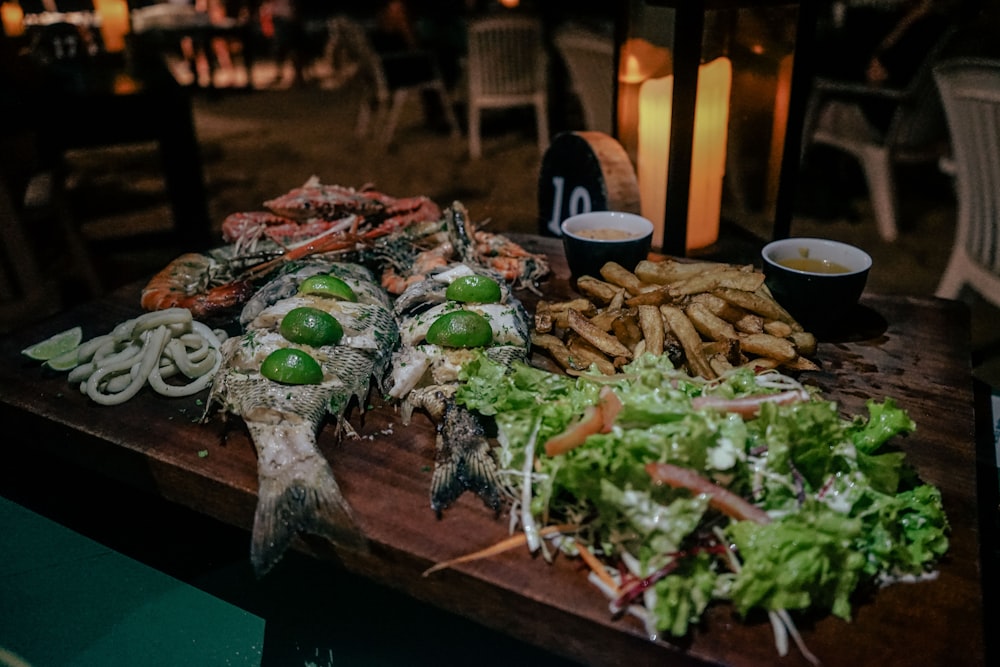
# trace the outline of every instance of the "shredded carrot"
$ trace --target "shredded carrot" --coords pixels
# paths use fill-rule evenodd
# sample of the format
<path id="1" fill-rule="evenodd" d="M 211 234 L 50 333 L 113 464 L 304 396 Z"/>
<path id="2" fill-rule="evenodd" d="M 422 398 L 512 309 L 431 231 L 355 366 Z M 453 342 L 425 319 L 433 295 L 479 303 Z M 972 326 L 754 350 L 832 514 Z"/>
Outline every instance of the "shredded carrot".
<path id="1" fill-rule="evenodd" d="M 565 431 L 550 438 L 544 445 L 545 454 L 550 457 L 564 454 L 583 444 L 589 436 L 598 433 L 608 433 L 612 430 L 615 420 L 623 405 L 620 399 L 609 386 L 605 386 L 600 389 L 599 401 L 596 405 L 588 406 L 580 419 L 567 427 Z"/>
<path id="2" fill-rule="evenodd" d="M 617 584 L 611 576 L 607 572 L 604 566 L 596 556 L 585 545 L 577 544 L 578 551 L 581 557 L 590 568 L 617 596 L 620 592 Z"/>
<path id="3" fill-rule="evenodd" d="M 600 432 L 605 421 L 600 404 L 591 406 L 587 406 L 582 417 L 567 427 L 562 433 L 555 435 L 547 440 L 544 445 L 544 451 L 547 456 L 552 457 L 564 454 L 582 445 L 589 436 Z"/>
<path id="4" fill-rule="evenodd" d="M 437 571 L 459 564 L 493 556 L 525 544 L 528 540 L 524 534 L 520 534 L 507 538 L 487 548 L 446 561 L 441 562 L 424 571 L 422 576 L 427 576 Z M 539 532 L 539 536 L 546 537 L 551 534 L 573 532 L 579 529 L 579 526 L 572 524 L 560 524 L 544 527 Z"/>

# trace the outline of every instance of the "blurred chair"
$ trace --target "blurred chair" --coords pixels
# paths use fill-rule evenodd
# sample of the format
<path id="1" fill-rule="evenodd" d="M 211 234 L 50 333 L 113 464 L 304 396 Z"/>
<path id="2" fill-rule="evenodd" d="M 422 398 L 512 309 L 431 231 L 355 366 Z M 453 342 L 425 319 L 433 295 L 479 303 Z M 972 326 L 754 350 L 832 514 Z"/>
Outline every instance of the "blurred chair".
<path id="1" fill-rule="evenodd" d="M 421 96 L 430 93 L 439 97 L 442 114 L 453 138 L 461 135 L 450 96 L 435 59 L 428 51 L 410 51 L 391 53 L 376 52 L 363 25 L 349 19 L 339 17 L 333 27 L 344 49 L 351 53 L 357 61 L 357 75 L 363 87 L 356 127 L 358 137 L 373 137 L 378 150 L 386 150 L 391 144 L 405 107 L 412 94 L 420 102 Z"/>
<path id="2" fill-rule="evenodd" d="M 994 305 L 1000 307 L 1000 59 L 956 58 L 943 61 L 934 69 L 934 77 L 941 94 L 952 142 L 952 158 L 958 207 L 956 236 L 949 260 L 935 294 L 943 298 L 957 298 L 962 288 L 967 284 Z"/>
<path id="3" fill-rule="evenodd" d="M 540 20 L 527 16 L 497 16 L 470 20 L 467 28 L 468 42 L 467 68 L 468 86 L 468 125 L 470 158 L 477 159 L 481 157 L 481 116 L 484 110 L 532 106 L 535 111 L 539 149 L 543 153 L 549 145 L 548 112 L 548 57 L 544 45 Z"/>
<path id="4" fill-rule="evenodd" d="M 613 134 L 612 124 L 614 97 L 615 59 L 613 38 L 579 26 L 567 24 L 557 30 L 554 37 L 555 46 L 568 71 L 572 90 L 581 104 L 586 130 L 599 131 L 609 135 Z"/>
<path id="5" fill-rule="evenodd" d="M 940 99 L 934 83 L 932 69 L 954 33 L 953 29 L 946 31 L 924 58 L 916 73 L 905 88 L 878 87 L 863 83 L 816 78 L 806 112 L 802 146 L 803 156 L 812 144 L 826 145 L 850 155 L 860 162 L 866 182 L 879 234 L 886 241 L 893 242 L 898 236 L 897 215 L 898 207 L 894 170 L 896 164 L 937 163 L 947 151 L 947 131 Z M 893 105 L 892 119 L 884 133 L 873 126 L 863 111 L 864 102 L 879 101 Z"/>

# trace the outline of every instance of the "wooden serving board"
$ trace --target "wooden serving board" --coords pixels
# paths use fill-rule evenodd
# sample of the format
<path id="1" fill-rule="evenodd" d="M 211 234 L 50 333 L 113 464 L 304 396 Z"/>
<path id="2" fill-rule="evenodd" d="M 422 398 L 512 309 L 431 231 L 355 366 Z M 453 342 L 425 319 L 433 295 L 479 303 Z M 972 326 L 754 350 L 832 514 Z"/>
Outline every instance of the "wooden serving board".
<path id="1" fill-rule="evenodd" d="M 404 429 L 394 408 L 381 407 L 351 418 L 361 437 L 338 442 L 327 427 L 319 440 L 370 544 L 366 552 L 349 551 L 317 540 L 304 540 L 296 547 L 410 595 L 586 664 L 806 665 L 796 648 L 778 662 L 769 625 L 763 618 L 740 620 L 726 604 L 713 607 L 691 637 L 680 641 L 650 640 L 634 618 L 612 618 L 603 595 L 588 582 L 579 562 L 560 556 L 551 565 L 521 549 L 422 577 L 430 565 L 492 545 L 507 536 L 507 516 L 496 516 L 475 497 L 467 493 L 439 519 L 430 509 L 428 496 L 435 435 L 434 426 L 421 413 Z M 976 469 L 973 385 L 970 371 L 968 315 L 959 304 L 942 300 L 867 295 L 855 316 L 856 325 L 839 340 L 820 342 L 821 371 L 807 376 L 851 413 L 863 412 L 866 399 L 893 397 L 919 425 L 901 445 L 924 479 L 940 487 L 952 526 L 951 548 L 936 581 L 892 586 L 858 602 L 851 624 L 835 618 L 797 620 L 808 647 L 827 665 L 871 665 L 942 664 L 985 665 Z M 47 374 L 18 351 L 54 332 L 80 323 L 86 336 L 103 334 L 119 322 L 139 314 L 137 285 L 55 317 L 0 340 L 0 416 L 8 429 L 5 443 L 75 463 L 98 484 L 105 477 L 119 479 L 237 527 L 250 530 L 256 501 L 256 463 L 252 445 L 242 424 L 217 418 L 199 424 L 204 398 L 166 399 L 145 391 L 122 407 L 99 407 L 66 384 L 64 374 Z M 569 297 L 568 274 L 558 240 L 529 237 L 521 240 L 528 249 L 548 252 L 555 274 L 542 286 L 547 298 Z M 521 294 L 530 308 L 537 298 Z"/>

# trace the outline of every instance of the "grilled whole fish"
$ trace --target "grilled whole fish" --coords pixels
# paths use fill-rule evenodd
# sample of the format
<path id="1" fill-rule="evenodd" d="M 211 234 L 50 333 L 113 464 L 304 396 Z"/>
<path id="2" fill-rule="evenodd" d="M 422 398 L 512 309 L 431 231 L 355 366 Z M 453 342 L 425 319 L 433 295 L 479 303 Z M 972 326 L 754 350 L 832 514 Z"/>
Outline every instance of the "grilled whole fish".
<path id="1" fill-rule="evenodd" d="M 530 346 L 529 320 L 523 306 L 511 293 L 506 283 L 489 269 L 469 264 L 456 264 L 409 287 L 396 299 L 394 310 L 400 333 L 400 347 L 393 357 L 389 397 L 402 400 L 401 416 L 404 423 L 408 423 L 414 409 L 423 408 L 437 424 L 435 460 L 430 493 L 431 508 L 439 515 L 466 490 L 474 491 L 492 509 L 499 511 L 503 498 L 510 493 L 499 477 L 491 446 L 479 417 L 453 400 L 462 367 L 481 353 L 508 365 L 515 360 L 527 360 Z M 425 337 L 430 326 L 440 315 L 458 308 L 479 312 L 489 321 L 493 332 L 492 343 L 487 347 L 474 349 L 452 348 L 428 343 Z M 446 287 L 458 277 L 471 274 L 487 275 L 497 280 L 501 287 L 501 302 L 496 304 L 458 304 L 445 299 Z"/>
<path id="2" fill-rule="evenodd" d="M 374 377 L 380 388 L 399 335 L 388 298 L 365 268 L 349 264 L 311 262 L 264 285 L 244 309 L 245 334 L 229 339 L 222 351 L 224 359 L 209 396 L 209 410 L 219 404 L 222 410 L 243 417 L 256 450 L 258 463 L 258 498 L 251 544 L 251 561 L 258 577 L 268 572 L 281 558 L 298 532 L 319 535 L 337 543 L 363 548 L 364 540 L 328 463 L 317 447 L 316 435 L 328 415 L 334 418 L 338 435 L 356 435 L 345 415 L 353 398 L 363 407 Z M 308 305 L 330 313 L 344 328 L 344 336 L 337 344 L 318 347 L 288 342 L 278 331 L 283 315 L 293 308 Z M 291 385 L 273 381 L 260 374 L 261 363 L 274 350 L 293 346 L 309 353 L 323 368 L 321 384 Z M 320 296 L 295 294 L 299 282 L 316 273 L 330 273 L 344 280 L 358 296 L 358 302 L 342 301 Z"/>

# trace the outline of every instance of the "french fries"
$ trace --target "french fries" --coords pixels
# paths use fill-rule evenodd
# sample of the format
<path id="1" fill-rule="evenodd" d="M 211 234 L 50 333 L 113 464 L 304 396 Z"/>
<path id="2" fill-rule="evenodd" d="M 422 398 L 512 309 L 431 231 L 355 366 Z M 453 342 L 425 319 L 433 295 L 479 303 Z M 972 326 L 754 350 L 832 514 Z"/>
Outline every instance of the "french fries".
<path id="1" fill-rule="evenodd" d="M 623 288 L 629 293 L 633 295 L 638 294 L 641 290 L 642 286 L 642 282 L 635 274 L 616 262 L 607 262 L 600 270 L 601 276 L 608 282 Z"/>
<path id="2" fill-rule="evenodd" d="M 665 331 L 663 319 L 658 307 L 650 305 L 639 305 L 638 310 L 638 323 L 642 338 L 645 342 L 644 351 L 657 355 L 662 354 L 664 349 Z"/>
<path id="3" fill-rule="evenodd" d="M 664 305 L 660 307 L 660 311 L 669 330 L 676 335 L 684 351 L 689 371 L 694 375 L 698 375 L 710 379 L 717 377 L 702 349 L 702 342 L 692 322 L 682 310 L 676 306 Z"/>
<path id="4" fill-rule="evenodd" d="M 569 374 L 578 375 L 592 368 L 609 375 L 645 352 L 668 355 L 691 374 L 711 379 L 742 365 L 758 370 L 776 368 L 794 371 L 818 370 L 818 365 L 810 358 L 816 354 L 816 340 L 772 296 L 764 283 L 764 275 L 752 267 L 712 262 L 691 262 L 668 259 L 662 261 L 642 260 L 632 272 L 613 261 L 602 266 L 600 277 L 584 276 L 577 279 L 577 289 L 583 297 L 560 302 L 541 301 L 537 306 L 532 341 Z"/>
<path id="5" fill-rule="evenodd" d="M 610 303 L 622 290 L 622 288 L 590 276 L 581 276 L 577 281 L 577 288 L 583 295 L 604 304 Z"/>
<path id="6" fill-rule="evenodd" d="M 582 338 L 598 349 L 611 357 L 617 357 L 632 358 L 632 351 L 623 344 L 614 336 L 610 334 L 602 327 L 598 326 L 576 311 L 570 310 L 568 316 L 569 328 L 577 333 Z"/>

